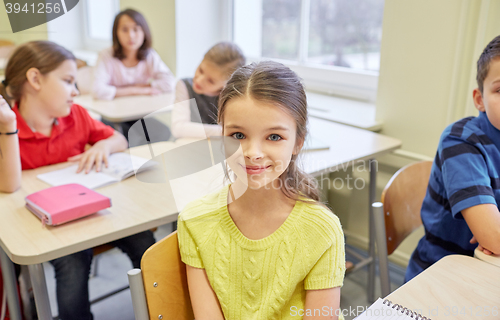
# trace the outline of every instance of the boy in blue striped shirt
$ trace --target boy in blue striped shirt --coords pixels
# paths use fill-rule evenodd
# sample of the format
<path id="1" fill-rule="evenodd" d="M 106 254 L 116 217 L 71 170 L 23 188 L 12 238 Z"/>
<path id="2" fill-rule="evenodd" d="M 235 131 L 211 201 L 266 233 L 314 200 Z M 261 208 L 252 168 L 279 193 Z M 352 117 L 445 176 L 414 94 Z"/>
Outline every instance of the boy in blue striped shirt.
<path id="1" fill-rule="evenodd" d="M 473 92 L 474 106 L 480 111 L 478 117 L 470 117 L 457 121 L 446 128 L 442 134 L 432 169 L 427 192 L 422 205 L 421 215 L 425 230 L 425 235 L 419 242 L 411 257 L 406 273 L 405 280 L 409 280 L 446 255 L 455 254 L 472 255 L 477 245 L 486 254 L 500 254 L 500 213 L 498 207 L 500 203 L 500 36 L 498 36 L 486 46 L 477 63 L 477 79 L 478 87 Z"/>

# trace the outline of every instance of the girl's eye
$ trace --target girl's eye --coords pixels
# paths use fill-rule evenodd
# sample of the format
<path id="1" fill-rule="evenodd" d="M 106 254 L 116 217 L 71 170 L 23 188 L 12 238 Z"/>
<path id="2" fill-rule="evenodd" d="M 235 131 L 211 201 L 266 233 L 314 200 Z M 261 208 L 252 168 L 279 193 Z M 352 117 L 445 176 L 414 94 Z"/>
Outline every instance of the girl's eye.
<path id="1" fill-rule="evenodd" d="M 240 132 L 238 132 L 231 135 L 231 136 L 236 139 L 241 140 L 239 139 L 244 139 L 245 135 Z"/>
<path id="2" fill-rule="evenodd" d="M 278 141 L 282 139 L 282 137 L 277 134 L 271 134 L 268 139 L 272 141 Z"/>

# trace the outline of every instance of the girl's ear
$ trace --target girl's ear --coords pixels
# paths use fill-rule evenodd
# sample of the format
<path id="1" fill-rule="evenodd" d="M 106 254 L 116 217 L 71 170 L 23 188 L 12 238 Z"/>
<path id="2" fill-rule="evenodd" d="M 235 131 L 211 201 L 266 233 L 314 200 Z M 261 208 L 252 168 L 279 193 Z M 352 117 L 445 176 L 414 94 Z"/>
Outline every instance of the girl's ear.
<path id="1" fill-rule="evenodd" d="M 302 148 L 304 143 L 304 139 L 297 139 L 296 144 L 295 146 L 292 154 L 294 155 L 298 155 L 300 152 Z"/>
<path id="2" fill-rule="evenodd" d="M 42 76 L 40 72 L 37 68 L 30 68 L 26 73 L 27 82 L 37 91 L 41 89 L 41 76 Z"/>

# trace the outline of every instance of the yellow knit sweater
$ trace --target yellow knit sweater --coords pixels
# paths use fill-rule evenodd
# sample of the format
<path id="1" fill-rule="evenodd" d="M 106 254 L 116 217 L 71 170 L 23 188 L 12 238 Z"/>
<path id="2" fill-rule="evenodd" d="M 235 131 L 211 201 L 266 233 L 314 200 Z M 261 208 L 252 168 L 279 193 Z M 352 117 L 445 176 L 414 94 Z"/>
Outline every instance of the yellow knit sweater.
<path id="1" fill-rule="evenodd" d="M 342 286 L 345 272 L 344 240 L 341 226 L 337 217 L 327 209 L 319 205 L 297 201 L 292 211 L 284 223 L 272 234 L 260 240 L 250 240 L 243 235 L 234 223 L 227 209 L 227 200 L 228 186 L 217 192 L 192 202 L 180 214 L 178 222 L 178 235 L 182 261 L 191 266 L 205 269 L 210 283 L 217 296 L 226 320 L 237 320 L 301 319 L 304 310 L 306 290 L 324 289 Z M 325 307 L 321 312 L 332 312 Z"/>

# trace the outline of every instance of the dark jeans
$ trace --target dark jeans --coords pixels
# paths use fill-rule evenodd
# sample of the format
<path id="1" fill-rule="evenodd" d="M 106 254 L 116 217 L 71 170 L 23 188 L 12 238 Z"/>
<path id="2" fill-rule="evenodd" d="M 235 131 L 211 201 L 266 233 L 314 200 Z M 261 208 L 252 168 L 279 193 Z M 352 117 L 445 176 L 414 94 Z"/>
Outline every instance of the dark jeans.
<path id="1" fill-rule="evenodd" d="M 88 283 L 91 264 L 93 253 L 92 248 L 50 261 L 55 268 L 56 288 L 56 292 L 58 305 L 59 319 L 64 320 L 92 320 L 93 318 L 90 308 Z M 111 242 L 110 244 L 119 248 L 128 255 L 134 268 L 140 268 L 140 263 L 143 253 L 156 242 L 150 230 Z"/>

